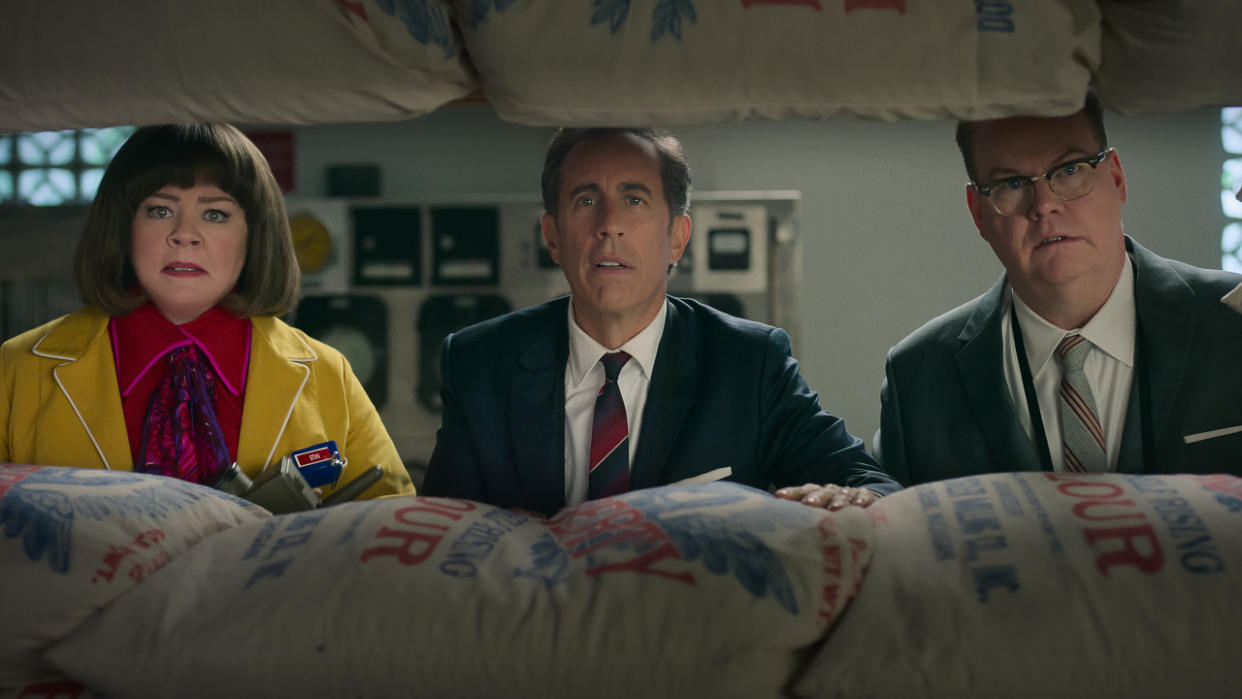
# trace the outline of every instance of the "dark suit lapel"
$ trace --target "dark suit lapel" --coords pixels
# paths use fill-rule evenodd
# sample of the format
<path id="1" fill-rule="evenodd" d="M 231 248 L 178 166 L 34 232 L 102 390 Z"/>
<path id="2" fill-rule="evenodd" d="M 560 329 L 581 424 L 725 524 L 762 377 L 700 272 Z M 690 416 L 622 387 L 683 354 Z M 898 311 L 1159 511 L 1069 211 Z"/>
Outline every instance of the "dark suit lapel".
<path id="1" fill-rule="evenodd" d="M 630 489 L 648 488 L 665 483 L 667 463 L 683 423 L 698 392 L 699 372 L 691 313 L 688 307 L 669 299 L 664 332 L 659 346 L 646 402 L 635 460 L 631 467 Z"/>
<path id="2" fill-rule="evenodd" d="M 1142 441 L 1140 387 L 1140 383 L 1136 374 L 1132 382 L 1127 405 L 1127 409 L 1118 456 L 1116 471 L 1123 473 L 1140 473 L 1144 471 L 1144 461 Z"/>
<path id="3" fill-rule="evenodd" d="M 1004 301 L 1005 282 L 1003 277 L 979 302 L 958 338 L 962 345 L 956 356 L 957 367 L 972 412 L 993 456 L 991 471 L 1041 470 L 1042 466 L 1033 444 L 1022 428 L 1008 390 L 1004 372 L 1001 321 L 1006 307 Z M 945 435 L 946 440 L 953 441 L 954 435 Z"/>
<path id="4" fill-rule="evenodd" d="M 528 509 L 550 513 L 565 505 L 564 427 L 565 423 L 564 375 L 568 352 L 568 331 L 565 304 L 553 304 L 543 323 L 537 323 L 528 345 L 518 353 L 510 386 L 509 405 L 512 424 L 513 460 L 524 506 Z"/>
<path id="5" fill-rule="evenodd" d="M 1127 248 L 1134 254 L 1135 270 L 1135 298 L 1139 327 L 1139 350 L 1142 355 L 1142 366 L 1150 391 L 1148 398 L 1151 421 L 1153 445 L 1160 445 L 1189 362 L 1191 342 L 1196 326 L 1196 314 L 1192 312 L 1194 292 L 1185 281 L 1166 261 L 1143 248 L 1127 237 Z M 1155 465 L 1148 463 L 1147 467 L 1150 471 Z"/>

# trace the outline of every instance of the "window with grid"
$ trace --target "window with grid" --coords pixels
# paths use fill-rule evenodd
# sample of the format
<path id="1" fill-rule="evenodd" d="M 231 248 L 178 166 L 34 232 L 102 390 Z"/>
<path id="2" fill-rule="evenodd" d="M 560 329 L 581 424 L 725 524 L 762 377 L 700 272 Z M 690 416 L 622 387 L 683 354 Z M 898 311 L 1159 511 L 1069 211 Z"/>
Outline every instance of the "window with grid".
<path id="1" fill-rule="evenodd" d="M 1242 185 L 1242 107 L 1230 107 L 1222 110 L 1222 143 L 1226 156 L 1223 167 L 1221 201 L 1223 211 L 1230 220 L 1224 229 L 1222 236 L 1222 269 L 1242 273 L 1242 202 L 1238 201 L 1237 195 Z"/>
<path id="2" fill-rule="evenodd" d="M 110 127 L 106 128 L 11 134 L 0 134 L 0 205 L 60 206 L 90 203 L 94 197 L 105 168 L 117 150 L 136 128 L 132 127 Z"/>

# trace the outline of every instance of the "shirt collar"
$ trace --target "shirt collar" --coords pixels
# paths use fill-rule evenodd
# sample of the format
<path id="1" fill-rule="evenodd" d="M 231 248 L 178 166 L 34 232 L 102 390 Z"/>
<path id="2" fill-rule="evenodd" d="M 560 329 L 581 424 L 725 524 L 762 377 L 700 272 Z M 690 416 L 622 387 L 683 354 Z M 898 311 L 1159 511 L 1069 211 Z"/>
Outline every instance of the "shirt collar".
<path id="1" fill-rule="evenodd" d="M 148 302 L 126 316 L 113 317 L 109 325 L 119 384 L 123 396 L 127 396 L 156 362 L 168 352 L 180 346 L 195 344 L 203 351 L 223 385 L 230 393 L 241 396 L 244 391 L 249 357 L 251 324 L 247 319 L 239 318 L 217 305 L 198 318 L 182 325 L 174 325 L 152 304 Z"/>
<path id="2" fill-rule="evenodd" d="M 568 306 L 569 352 L 567 371 L 570 387 L 578 387 L 603 355 L 616 350 L 609 350 L 590 337 L 575 321 L 572 297 Z M 667 300 L 661 307 L 656 317 L 641 331 L 617 349 L 627 352 L 638 365 L 648 380 L 652 377 L 656 355 L 664 330 L 668 304 Z"/>
<path id="3" fill-rule="evenodd" d="M 1128 254 L 1119 278 L 1107 301 L 1082 328 L 1068 332 L 1048 322 L 1026 305 L 1017 294 L 1011 291 L 1032 375 L 1038 375 L 1053 354 L 1060 341 L 1068 334 L 1077 332 L 1094 345 L 1128 367 L 1133 367 L 1135 349 L 1136 317 L 1133 268 Z"/>

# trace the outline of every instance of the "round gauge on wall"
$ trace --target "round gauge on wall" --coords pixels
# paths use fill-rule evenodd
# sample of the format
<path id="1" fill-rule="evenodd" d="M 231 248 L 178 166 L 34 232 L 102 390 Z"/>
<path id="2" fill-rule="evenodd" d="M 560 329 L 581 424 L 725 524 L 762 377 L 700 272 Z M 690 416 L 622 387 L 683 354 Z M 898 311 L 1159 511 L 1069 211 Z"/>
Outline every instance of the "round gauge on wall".
<path id="1" fill-rule="evenodd" d="M 381 408 L 386 401 L 388 390 L 388 330 L 387 307 L 383 300 L 375 296 L 332 295 L 304 297 L 296 309 L 292 323 L 310 336 L 333 347 L 342 353 L 350 363 L 355 374 L 377 408 Z"/>
<path id="2" fill-rule="evenodd" d="M 377 366 L 376 352 L 369 339 L 359 328 L 346 325 L 335 325 L 318 334 L 318 339 L 342 352 L 351 365 L 356 377 L 365 385 L 373 379 Z"/>
<path id="3" fill-rule="evenodd" d="M 325 268 L 333 256 L 332 236 L 327 227 L 315 217 L 306 213 L 300 213 L 289 218 L 295 253 L 301 270 L 305 273 L 315 273 Z"/>
<path id="4" fill-rule="evenodd" d="M 429 297 L 421 304 L 416 328 L 419 338 L 419 376 L 416 398 L 433 413 L 440 413 L 442 409 L 440 390 L 440 355 L 443 342 L 446 336 L 469 325 L 504 314 L 512 310 L 510 302 L 502 296 L 494 294 L 437 294 Z"/>

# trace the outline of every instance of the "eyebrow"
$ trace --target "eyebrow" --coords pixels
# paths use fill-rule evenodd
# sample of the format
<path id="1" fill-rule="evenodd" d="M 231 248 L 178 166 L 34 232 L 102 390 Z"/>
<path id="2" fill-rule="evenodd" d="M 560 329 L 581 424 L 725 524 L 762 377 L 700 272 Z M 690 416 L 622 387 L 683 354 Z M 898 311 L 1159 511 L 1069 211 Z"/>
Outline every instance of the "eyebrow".
<path id="1" fill-rule="evenodd" d="M 619 185 L 619 189 L 626 192 L 633 191 L 639 191 L 653 197 L 653 191 L 646 185 L 640 182 L 623 182 Z"/>
<path id="2" fill-rule="evenodd" d="M 646 185 L 640 182 L 621 182 L 618 186 L 618 190 L 623 192 L 640 191 L 650 196 L 654 196 L 652 190 Z M 587 183 L 576 186 L 570 191 L 570 199 L 584 192 L 593 192 L 598 193 L 604 191 L 597 183 Z"/>
<path id="3" fill-rule="evenodd" d="M 598 192 L 602 191 L 598 185 L 593 183 L 586 183 L 574 187 L 569 194 L 571 199 L 584 192 Z"/>
<path id="4" fill-rule="evenodd" d="M 1077 160 L 1081 158 L 1088 158 L 1094 155 L 1076 146 L 1068 149 L 1061 154 L 1054 162 L 1053 168 L 1063 164 Z M 1015 169 L 1003 167 L 997 167 L 988 171 L 988 177 L 985 181 L 989 182 L 994 181 L 1012 176 L 1024 176 Z M 1082 156 L 1074 155 L 1081 152 Z"/>
<path id="5" fill-rule="evenodd" d="M 197 200 L 201 203 L 205 203 L 230 202 L 237 205 L 236 199 L 228 195 L 216 197 L 201 197 Z M 176 195 L 167 193 L 161 191 L 157 191 L 148 198 L 158 198 L 174 202 L 180 202 L 180 198 Z"/>

